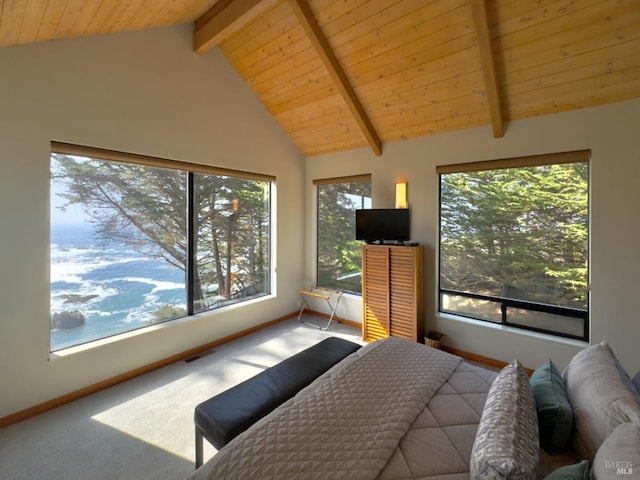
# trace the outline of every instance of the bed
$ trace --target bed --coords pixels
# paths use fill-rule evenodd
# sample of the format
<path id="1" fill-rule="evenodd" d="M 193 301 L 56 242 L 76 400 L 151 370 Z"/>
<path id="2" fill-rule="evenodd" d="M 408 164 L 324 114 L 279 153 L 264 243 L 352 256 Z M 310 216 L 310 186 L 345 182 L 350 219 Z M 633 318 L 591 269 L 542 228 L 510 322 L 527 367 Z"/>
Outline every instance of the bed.
<path id="1" fill-rule="evenodd" d="M 472 365 L 453 355 L 415 342 L 392 337 L 367 344 L 347 357 L 220 449 L 211 459 L 189 476 L 187 480 L 268 479 L 292 479 L 467 480 L 590 478 L 596 480 L 620 478 L 619 474 L 637 474 L 640 462 L 640 373 L 631 380 L 605 341 L 579 352 L 560 375 L 550 359 L 537 369 L 531 379 L 517 358 L 498 372 Z M 563 443 L 559 452 L 546 453 L 548 439 L 558 440 L 563 432 Z"/>
<path id="2" fill-rule="evenodd" d="M 463 362 L 459 357 L 413 342 L 393 337 L 368 344 L 342 361 L 219 451 L 215 456 L 190 476 L 189 480 L 241 478 L 245 479 L 288 478 L 301 480 L 314 478 L 349 479 L 380 479 L 469 478 L 469 460 L 475 435 L 489 389 L 498 373 Z"/>

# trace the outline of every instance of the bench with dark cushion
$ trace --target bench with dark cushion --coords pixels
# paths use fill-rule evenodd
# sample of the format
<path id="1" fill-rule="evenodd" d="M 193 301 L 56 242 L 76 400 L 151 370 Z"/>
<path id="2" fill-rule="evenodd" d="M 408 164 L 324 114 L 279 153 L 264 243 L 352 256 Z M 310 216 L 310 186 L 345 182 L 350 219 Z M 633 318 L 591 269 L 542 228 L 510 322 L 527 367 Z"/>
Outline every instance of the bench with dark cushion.
<path id="1" fill-rule="evenodd" d="M 202 442 L 203 436 L 218 450 L 234 438 L 277 407 L 292 397 L 318 377 L 347 356 L 359 349 L 361 345 L 336 337 L 329 337 L 247 380 L 201 403 L 196 407 L 194 416 L 196 436 L 196 468 L 202 464 L 203 446 Z"/>

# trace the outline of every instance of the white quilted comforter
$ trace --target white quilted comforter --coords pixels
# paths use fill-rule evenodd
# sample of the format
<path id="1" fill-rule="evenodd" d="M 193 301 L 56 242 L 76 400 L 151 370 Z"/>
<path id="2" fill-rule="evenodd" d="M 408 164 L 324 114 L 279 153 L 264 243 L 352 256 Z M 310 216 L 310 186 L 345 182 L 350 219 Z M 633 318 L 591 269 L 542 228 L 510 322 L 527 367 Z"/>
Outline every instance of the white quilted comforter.
<path id="1" fill-rule="evenodd" d="M 467 365 L 459 358 L 417 343 L 392 337 L 369 344 L 341 362 L 294 397 L 232 441 L 190 476 L 188 480 L 259 479 L 383 479 L 468 478 L 469 454 L 486 395 L 494 375 L 490 372 Z M 430 409 L 430 404 L 445 424 L 449 421 L 451 429 L 441 425 Z"/>

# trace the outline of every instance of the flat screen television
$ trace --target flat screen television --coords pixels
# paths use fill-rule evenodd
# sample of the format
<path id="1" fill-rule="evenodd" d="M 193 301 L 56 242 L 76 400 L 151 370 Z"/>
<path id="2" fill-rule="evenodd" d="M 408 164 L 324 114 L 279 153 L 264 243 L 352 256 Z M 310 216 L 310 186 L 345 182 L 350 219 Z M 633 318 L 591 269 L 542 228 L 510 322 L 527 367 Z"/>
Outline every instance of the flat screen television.
<path id="1" fill-rule="evenodd" d="M 401 242 L 405 242 L 410 240 L 410 222 L 409 209 L 358 209 L 356 212 L 356 240 L 362 240 L 368 243 Z"/>

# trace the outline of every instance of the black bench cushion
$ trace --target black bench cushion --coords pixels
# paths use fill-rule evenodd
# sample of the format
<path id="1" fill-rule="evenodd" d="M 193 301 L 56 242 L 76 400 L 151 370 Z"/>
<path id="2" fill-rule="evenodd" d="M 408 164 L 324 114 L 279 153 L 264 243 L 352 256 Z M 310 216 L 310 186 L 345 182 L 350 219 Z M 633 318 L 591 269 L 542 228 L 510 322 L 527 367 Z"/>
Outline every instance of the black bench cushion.
<path id="1" fill-rule="evenodd" d="M 247 380 L 225 391 L 198 405 L 195 410 L 195 424 L 202 434 L 215 448 L 219 449 L 285 401 L 294 396 L 303 388 L 340 361 L 361 347 L 356 343 L 336 337 L 329 337 Z"/>

